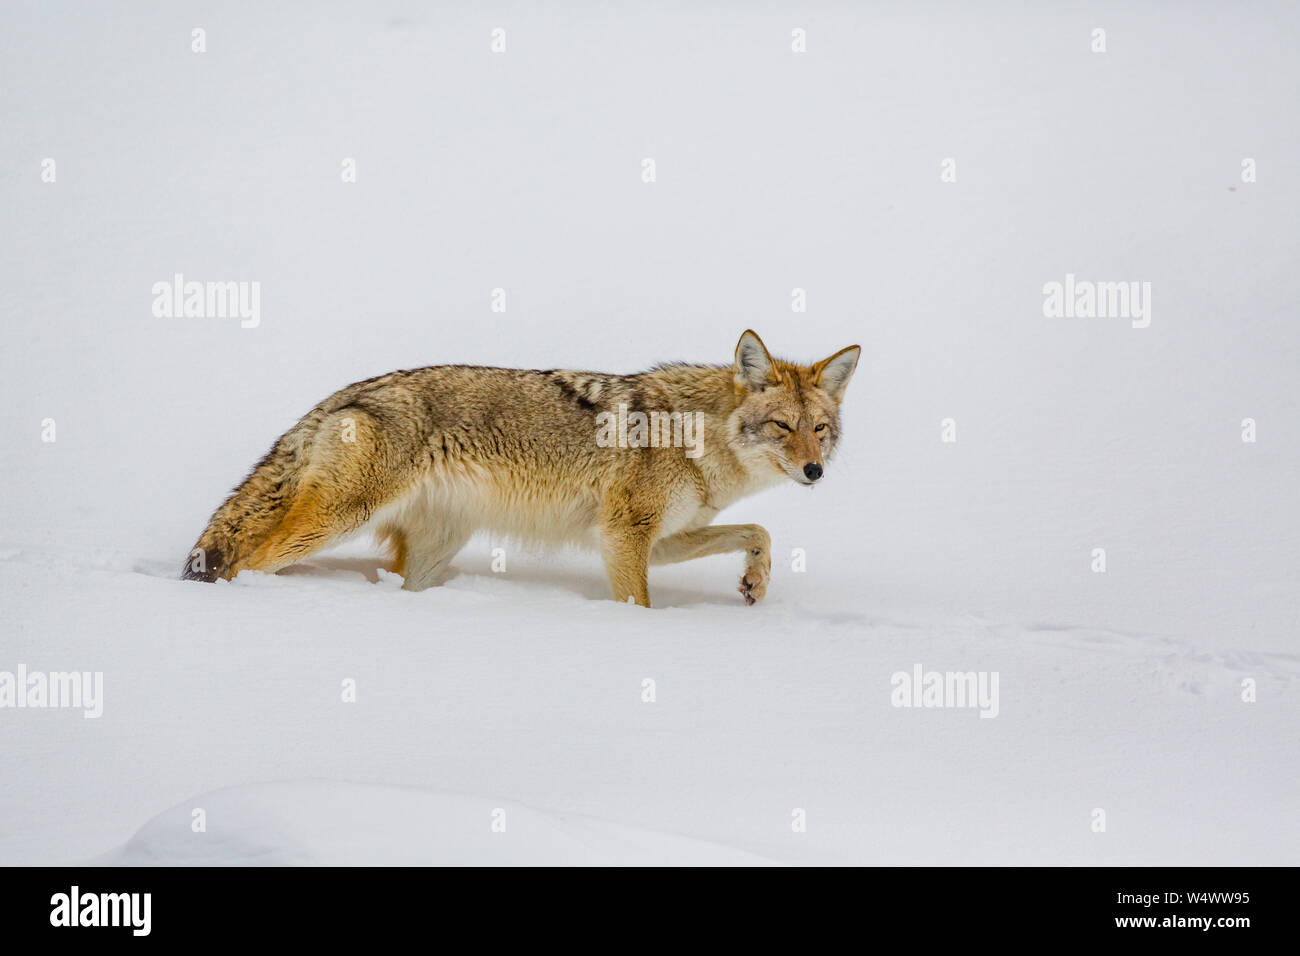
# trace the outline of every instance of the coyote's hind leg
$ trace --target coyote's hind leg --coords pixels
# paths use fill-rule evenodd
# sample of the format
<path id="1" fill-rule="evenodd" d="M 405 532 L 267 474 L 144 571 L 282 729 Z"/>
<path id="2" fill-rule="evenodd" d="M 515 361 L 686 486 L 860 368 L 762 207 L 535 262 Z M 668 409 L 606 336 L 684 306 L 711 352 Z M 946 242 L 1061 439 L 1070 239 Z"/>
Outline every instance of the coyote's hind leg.
<path id="1" fill-rule="evenodd" d="M 404 577 L 403 589 L 419 591 L 439 583 L 452 559 L 465 545 L 472 535 L 473 529 L 457 522 L 440 520 L 435 523 L 423 524 L 419 526 L 403 526 L 398 533 L 404 545 L 399 551 L 402 566 L 396 571 Z"/>
<path id="2" fill-rule="evenodd" d="M 358 408 L 348 406 L 323 420 L 314 438 L 298 486 L 281 520 L 258 540 L 249 543 L 245 556 L 231 567 L 231 576 L 242 570 L 276 571 L 298 562 L 365 525 L 379 508 L 399 497 L 417 479 L 411 462 L 392 451 L 393 439 L 373 416 Z"/>

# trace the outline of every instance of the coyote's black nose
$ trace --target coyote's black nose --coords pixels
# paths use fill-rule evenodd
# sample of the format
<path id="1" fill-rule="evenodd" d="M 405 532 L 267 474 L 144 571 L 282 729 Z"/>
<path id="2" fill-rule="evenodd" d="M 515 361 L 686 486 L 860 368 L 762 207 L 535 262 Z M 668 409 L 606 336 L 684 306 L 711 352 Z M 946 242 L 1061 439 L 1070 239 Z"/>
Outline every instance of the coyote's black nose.
<path id="1" fill-rule="evenodd" d="M 822 466 L 816 463 L 810 463 L 805 465 L 803 471 L 806 477 L 811 481 L 817 481 L 823 476 L 823 470 Z"/>

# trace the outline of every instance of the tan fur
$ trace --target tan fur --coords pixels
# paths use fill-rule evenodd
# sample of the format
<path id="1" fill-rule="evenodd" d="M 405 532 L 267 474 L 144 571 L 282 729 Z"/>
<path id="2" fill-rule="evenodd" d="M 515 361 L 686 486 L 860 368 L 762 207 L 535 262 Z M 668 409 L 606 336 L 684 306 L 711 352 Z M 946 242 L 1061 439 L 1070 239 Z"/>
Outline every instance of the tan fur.
<path id="1" fill-rule="evenodd" d="M 407 562 L 408 552 L 405 534 L 400 527 L 387 526 L 382 528 L 377 532 L 377 536 L 381 542 L 387 545 L 390 550 L 392 557 L 389 568 L 392 573 L 404 576 Z"/>
<path id="2" fill-rule="evenodd" d="M 744 333 L 731 366 L 668 365 L 635 375 L 444 366 L 396 372 L 349 386 L 318 405 L 285 434 L 212 517 L 182 575 L 189 579 L 231 578 L 241 570 L 277 571 L 362 530 L 374 530 L 388 542 L 405 587 L 416 591 L 439 582 L 453 557 L 476 531 L 486 530 L 534 543 L 588 545 L 602 550 L 614 599 L 649 606 L 647 567 L 720 553 L 745 552 L 741 592 L 750 604 L 764 596 L 770 576 L 770 540 L 759 525 L 709 526 L 720 509 L 785 477 L 807 485 L 805 466 L 825 467 L 839 437 L 839 405 L 859 355 L 855 345 L 809 367 L 772 359 L 755 333 Z M 631 411 L 703 413 L 702 455 L 688 458 L 685 447 L 600 447 L 596 416 L 622 403 Z"/>

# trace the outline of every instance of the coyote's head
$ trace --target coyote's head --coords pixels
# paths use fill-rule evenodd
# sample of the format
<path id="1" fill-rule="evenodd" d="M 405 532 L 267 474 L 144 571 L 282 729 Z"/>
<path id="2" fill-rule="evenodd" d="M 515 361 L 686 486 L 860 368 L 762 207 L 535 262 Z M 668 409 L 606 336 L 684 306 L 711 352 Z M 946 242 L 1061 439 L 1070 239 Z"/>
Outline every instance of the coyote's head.
<path id="1" fill-rule="evenodd" d="M 739 404 L 729 419 L 730 446 L 750 472 L 757 475 L 771 474 L 772 468 L 801 484 L 810 486 L 819 481 L 839 438 L 839 405 L 860 356 L 860 346 L 850 346 L 809 367 L 772 359 L 758 335 L 748 329 L 741 337 L 735 352 L 733 373 Z"/>

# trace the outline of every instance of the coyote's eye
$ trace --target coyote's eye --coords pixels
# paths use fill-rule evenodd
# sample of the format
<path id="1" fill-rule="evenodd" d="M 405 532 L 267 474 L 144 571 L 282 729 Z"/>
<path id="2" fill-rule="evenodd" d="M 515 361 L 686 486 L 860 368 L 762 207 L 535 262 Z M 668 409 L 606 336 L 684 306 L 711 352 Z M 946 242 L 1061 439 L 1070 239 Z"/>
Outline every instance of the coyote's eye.
<path id="1" fill-rule="evenodd" d="M 828 426 L 824 423 L 816 425 L 814 430 L 819 433 L 825 430 Z"/>
<path id="2" fill-rule="evenodd" d="M 788 432 L 791 431 L 790 425 L 782 421 L 776 420 L 770 420 L 771 423 L 776 425 L 784 431 Z"/>

